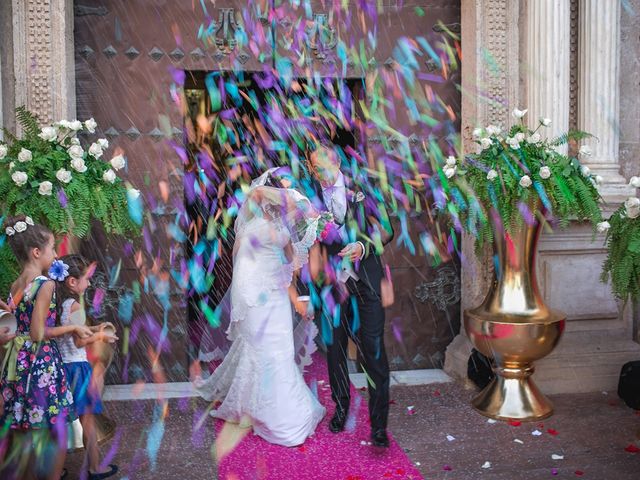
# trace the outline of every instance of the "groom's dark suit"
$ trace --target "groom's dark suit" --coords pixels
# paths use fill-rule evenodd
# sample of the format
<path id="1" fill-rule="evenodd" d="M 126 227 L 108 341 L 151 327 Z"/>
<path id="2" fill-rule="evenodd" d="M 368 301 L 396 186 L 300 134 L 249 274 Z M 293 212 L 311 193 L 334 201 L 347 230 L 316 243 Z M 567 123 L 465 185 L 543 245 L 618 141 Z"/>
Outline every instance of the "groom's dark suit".
<path id="1" fill-rule="evenodd" d="M 384 344 L 384 311 L 381 301 L 381 281 L 383 277 L 383 270 L 380 256 L 382 248 L 393 238 L 393 231 L 383 206 L 371 198 L 345 188 L 346 211 L 341 237 L 325 240 L 322 244 L 323 255 L 326 259 L 323 279 L 314 285 L 322 306 L 321 333 L 327 348 L 327 357 L 332 397 L 338 409 L 349 410 L 350 388 L 347 365 L 347 346 L 349 336 L 355 341 L 363 363 L 362 367 L 369 378 L 369 412 L 372 429 L 386 429 L 389 405 L 389 369 Z M 347 275 L 339 273 L 345 263 L 338 254 L 347 244 L 359 241 L 364 245 L 364 254 L 361 260 L 350 266 L 357 280 L 350 275 L 345 283 L 339 279 Z M 325 204 L 322 187 L 314 180 L 307 185 L 307 193 L 313 200 L 316 207 L 331 212 L 331 206 Z"/>

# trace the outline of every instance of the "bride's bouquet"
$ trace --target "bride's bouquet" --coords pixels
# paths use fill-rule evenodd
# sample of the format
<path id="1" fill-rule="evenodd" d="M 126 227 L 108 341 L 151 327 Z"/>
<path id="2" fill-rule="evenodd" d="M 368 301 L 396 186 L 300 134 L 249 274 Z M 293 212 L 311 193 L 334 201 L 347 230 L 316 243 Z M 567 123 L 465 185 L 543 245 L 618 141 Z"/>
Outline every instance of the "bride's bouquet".
<path id="1" fill-rule="evenodd" d="M 337 234 L 338 228 L 334 220 L 332 213 L 328 212 L 322 212 L 318 220 L 317 233 L 317 239 L 322 242 L 326 242 L 332 238 Z"/>

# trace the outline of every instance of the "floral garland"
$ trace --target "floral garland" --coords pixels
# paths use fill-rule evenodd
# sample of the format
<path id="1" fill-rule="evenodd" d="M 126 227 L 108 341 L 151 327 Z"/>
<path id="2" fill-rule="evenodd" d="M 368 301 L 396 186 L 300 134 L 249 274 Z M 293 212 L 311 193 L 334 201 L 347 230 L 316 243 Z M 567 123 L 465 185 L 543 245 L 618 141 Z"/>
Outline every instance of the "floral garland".
<path id="1" fill-rule="evenodd" d="M 544 140 L 540 130 L 551 125 L 551 119 L 541 118 L 535 131 L 528 129 L 522 122 L 527 110 L 514 109 L 513 116 L 518 122 L 504 135 L 501 127 L 495 125 L 474 129 L 473 134 L 477 147 L 477 153 L 467 156 L 461 164 L 455 156 L 448 157 L 444 165 L 439 169 L 447 201 L 438 205 L 452 216 L 456 225 L 475 236 L 477 249 L 493 240 L 494 230 L 488 220 L 492 218 L 494 224 L 501 223 L 503 229 L 511 233 L 538 216 L 566 227 L 571 219 L 591 221 L 594 225 L 601 221 L 600 198 L 597 187 L 602 180 L 600 176 L 592 174 L 588 166 L 581 164 L 577 157 L 571 157 L 558 152 L 556 148 L 573 140 L 578 140 L 591 136 L 584 132 L 571 132 L 552 140 Z M 579 156 L 587 156 L 591 154 L 590 148 L 584 144 L 579 151 Z"/>

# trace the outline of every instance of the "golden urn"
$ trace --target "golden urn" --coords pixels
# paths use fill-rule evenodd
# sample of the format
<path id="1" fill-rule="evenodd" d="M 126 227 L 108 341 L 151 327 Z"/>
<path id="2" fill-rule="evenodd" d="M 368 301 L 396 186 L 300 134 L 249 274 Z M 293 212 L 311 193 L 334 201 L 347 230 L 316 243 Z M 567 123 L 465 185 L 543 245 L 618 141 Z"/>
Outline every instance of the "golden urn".
<path id="1" fill-rule="evenodd" d="M 541 223 L 536 218 L 531 225 L 524 224 L 514 232 L 506 232 L 494 224 L 494 275 L 491 287 L 481 306 L 464 311 L 464 325 L 471 342 L 484 355 L 493 358 L 495 377 L 487 387 L 472 401 L 473 407 L 482 414 L 491 418 L 503 420 L 516 419 L 523 421 L 531 421 L 549 417 L 553 412 L 553 405 L 542 393 L 531 379 L 534 369 L 533 363 L 549 354 L 557 345 L 565 326 L 566 315 L 559 311 L 548 308 L 541 297 L 538 287 L 535 266 L 538 239 L 541 231 Z"/>

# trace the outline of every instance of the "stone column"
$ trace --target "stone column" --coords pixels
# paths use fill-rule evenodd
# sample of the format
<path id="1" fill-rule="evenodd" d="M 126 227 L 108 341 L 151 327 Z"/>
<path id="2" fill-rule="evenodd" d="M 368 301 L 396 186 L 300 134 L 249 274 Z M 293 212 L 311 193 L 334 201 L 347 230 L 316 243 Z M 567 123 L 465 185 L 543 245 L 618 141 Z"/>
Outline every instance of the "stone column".
<path id="1" fill-rule="evenodd" d="M 596 173 L 602 176 L 604 181 L 600 191 L 605 198 L 613 200 L 617 197 L 624 197 L 635 194 L 633 189 L 625 185 L 626 181 L 620 174 L 619 155 L 620 70 L 620 0 L 579 0 L 579 28 L 578 51 L 579 58 L 577 127 L 594 135 L 598 138 L 586 139 L 582 143 L 591 147 L 593 155 L 580 159 Z"/>
<path id="2" fill-rule="evenodd" d="M 13 49 L 15 84 L 15 107 L 23 105 L 38 115 L 43 124 L 66 118 L 75 119 L 75 71 L 73 41 L 73 0 L 13 0 Z"/>
<path id="3" fill-rule="evenodd" d="M 511 110 L 519 105 L 519 68 L 520 53 L 519 30 L 519 2 L 511 0 L 461 0 L 461 24 L 463 57 L 462 68 L 462 138 L 465 152 L 475 152 L 475 145 L 471 133 L 475 127 L 496 124 L 505 128 L 512 125 Z M 487 293 L 492 277 L 491 255 L 487 253 L 479 260 L 474 253 L 474 239 L 464 234 L 462 242 L 461 306 L 463 310 L 478 305 Z M 444 370 L 452 376 L 462 379 L 466 378 L 467 364 L 472 346 L 463 328 L 446 349 Z"/>
<path id="4" fill-rule="evenodd" d="M 536 128 L 541 117 L 551 118 L 552 122 L 551 126 L 543 129 L 541 133 L 551 138 L 568 131 L 569 127 L 570 85 L 570 0 L 528 0 L 526 8 L 526 53 L 527 73 L 526 77 L 527 103 L 520 108 L 528 108 L 528 114 L 526 118 L 530 128 Z M 566 152 L 566 145 L 560 150 Z"/>

